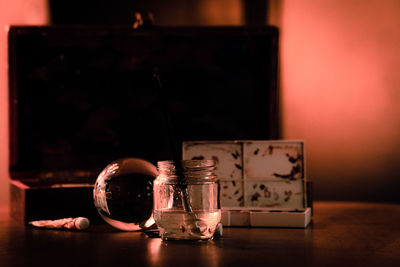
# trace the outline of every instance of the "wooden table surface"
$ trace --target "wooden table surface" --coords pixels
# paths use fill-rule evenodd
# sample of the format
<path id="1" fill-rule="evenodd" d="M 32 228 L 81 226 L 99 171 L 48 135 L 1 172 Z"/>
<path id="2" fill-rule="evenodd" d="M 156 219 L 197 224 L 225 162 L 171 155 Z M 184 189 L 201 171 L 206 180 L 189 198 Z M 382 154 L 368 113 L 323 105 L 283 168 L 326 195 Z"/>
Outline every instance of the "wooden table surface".
<path id="1" fill-rule="evenodd" d="M 92 225 L 87 232 L 77 232 L 57 230 L 46 230 L 21 226 L 10 219 L 5 211 L 0 212 L 0 266 L 160 266 L 210 266 L 337 266 L 341 267 L 352 266 L 400 266 L 400 204 L 351 203 L 347 202 L 316 202 L 314 206 L 313 223 L 306 229 L 252 228 L 224 228 L 224 237 L 207 242 L 164 242 L 159 238 L 149 238 L 141 233 L 117 231 L 107 225 Z"/>

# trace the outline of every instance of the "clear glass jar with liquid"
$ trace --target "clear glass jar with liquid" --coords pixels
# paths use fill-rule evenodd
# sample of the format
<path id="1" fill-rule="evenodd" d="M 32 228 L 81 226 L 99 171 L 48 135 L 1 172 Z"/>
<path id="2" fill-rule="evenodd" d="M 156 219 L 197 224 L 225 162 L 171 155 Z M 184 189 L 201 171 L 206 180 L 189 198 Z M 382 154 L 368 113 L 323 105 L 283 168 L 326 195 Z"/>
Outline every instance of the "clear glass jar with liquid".
<path id="1" fill-rule="evenodd" d="M 155 179 L 153 188 L 154 202 L 153 216 L 161 235 L 162 240 L 208 240 L 212 239 L 217 226 L 220 222 L 221 218 L 221 213 L 219 201 L 219 184 L 217 176 L 215 174 L 215 162 L 212 160 L 182 160 L 180 171 L 172 161 L 162 161 L 158 162 L 158 168 L 159 176 Z"/>

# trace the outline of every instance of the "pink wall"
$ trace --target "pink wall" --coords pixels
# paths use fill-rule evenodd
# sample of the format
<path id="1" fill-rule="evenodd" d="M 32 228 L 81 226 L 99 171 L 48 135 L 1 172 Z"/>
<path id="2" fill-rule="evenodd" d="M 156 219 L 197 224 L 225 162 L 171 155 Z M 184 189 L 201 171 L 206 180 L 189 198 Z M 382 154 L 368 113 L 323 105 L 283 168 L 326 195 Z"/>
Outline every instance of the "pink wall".
<path id="1" fill-rule="evenodd" d="M 300 0 L 272 1 L 276 11 L 281 13 L 272 17 L 281 29 L 281 73 L 283 137 L 289 139 L 304 139 L 306 143 L 309 178 L 315 182 L 315 194 L 317 198 L 334 199 L 395 200 L 400 201 L 398 190 L 400 186 L 400 15 L 400 1 L 396 0 Z"/>
<path id="2" fill-rule="evenodd" d="M 47 6 L 47 0 L 14 0 L 10 1 L 2 0 L 0 2 L 0 204 L 7 202 L 9 193 L 8 190 L 9 183 L 8 168 L 8 91 L 8 75 L 7 38 L 7 25 L 14 24 L 44 24 L 48 21 Z"/>

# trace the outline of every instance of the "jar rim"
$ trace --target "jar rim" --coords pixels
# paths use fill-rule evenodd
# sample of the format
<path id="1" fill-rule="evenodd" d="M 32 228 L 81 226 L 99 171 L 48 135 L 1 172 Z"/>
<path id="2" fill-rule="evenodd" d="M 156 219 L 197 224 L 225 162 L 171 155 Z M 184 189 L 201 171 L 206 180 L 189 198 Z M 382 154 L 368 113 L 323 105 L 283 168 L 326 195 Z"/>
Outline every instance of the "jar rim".
<path id="1" fill-rule="evenodd" d="M 167 160 L 163 161 L 158 161 L 158 167 L 159 175 L 164 177 L 168 177 L 169 180 L 173 180 L 178 178 L 179 172 L 186 180 L 191 181 L 197 180 L 200 181 L 202 180 L 207 181 L 214 181 L 218 179 L 215 173 L 216 167 L 216 162 L 213 160 L 182 160 L 181 165 L 179 169 L 175 166 L 175 162 L 171 160 Z"/>
<path id="2" fill-rule="evenodd" d="M 215 161 L 210 159 L 205 159 L 207 160 L 181 160 L 180 162 L 183 168 L 184 167 L 215 167 L 216 163 Z M 166 160 L 162 161 L 158 161 L 157 166 L 158 168 L 163 167 L 175 167 L 174 161 L 172 160 Z"/>

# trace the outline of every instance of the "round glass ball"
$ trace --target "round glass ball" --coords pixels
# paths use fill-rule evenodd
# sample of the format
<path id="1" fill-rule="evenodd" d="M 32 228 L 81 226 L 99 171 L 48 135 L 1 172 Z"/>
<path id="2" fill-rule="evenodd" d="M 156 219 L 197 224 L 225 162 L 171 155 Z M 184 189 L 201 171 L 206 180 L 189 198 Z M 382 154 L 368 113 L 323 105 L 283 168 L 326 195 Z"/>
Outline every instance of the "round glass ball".
<path id="1" fill-rule="evenodd" d="M 153 225 L 154 221 L 152 216 L 153 206 L 153 180 L 158 176 L 157 168 L 151 163 L 145 160 L 137 158 L 124 158 L 112 162 L 99 174 L 94 187 L 94 203 L 101 217 L 110 225 L 118 229 L 126 231 L 134 231 L 144 229 Z"/>

